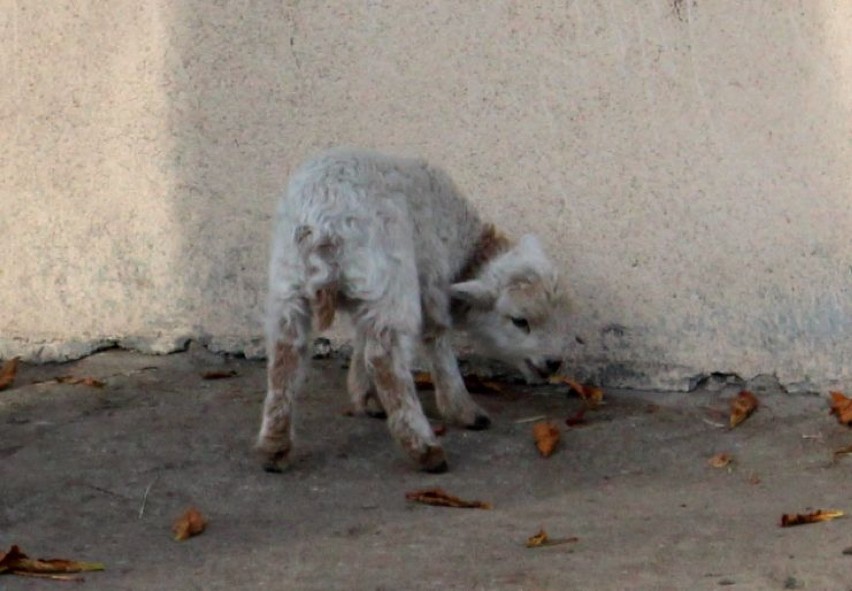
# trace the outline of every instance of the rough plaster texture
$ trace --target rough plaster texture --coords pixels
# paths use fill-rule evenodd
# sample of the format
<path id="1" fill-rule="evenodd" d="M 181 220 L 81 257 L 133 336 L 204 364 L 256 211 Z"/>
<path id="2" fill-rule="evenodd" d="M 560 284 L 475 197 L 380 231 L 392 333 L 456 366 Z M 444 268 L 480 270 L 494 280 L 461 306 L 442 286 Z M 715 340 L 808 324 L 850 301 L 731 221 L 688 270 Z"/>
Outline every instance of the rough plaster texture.
<path id="1" fill-rule="evenodd" d="M 852 5 L 844 0 L 791 1 L 597 0 L 567 2 L 362 2 L 177 0 L 74 2 L 4 0 L 0 18 L 0 200 L 0 355 L 20 354 L 37 359 L 74 357 L 99 344 L 115 342 L 154 351 L 174 350 L 191 337 L 206 339 L 212 348 L 258 354 L 270 214 L 289 171 L 311 152 L 340 143 L 422 155 L 444 165 L 489 217 L 511 232 L 539 231 L 568 277 L 579 343 L 568 355 L 576 371 L 612 384 L 685 388 L 698 373 L 774 374 L 793 389 L 852 384 L 852 239 Z"/>

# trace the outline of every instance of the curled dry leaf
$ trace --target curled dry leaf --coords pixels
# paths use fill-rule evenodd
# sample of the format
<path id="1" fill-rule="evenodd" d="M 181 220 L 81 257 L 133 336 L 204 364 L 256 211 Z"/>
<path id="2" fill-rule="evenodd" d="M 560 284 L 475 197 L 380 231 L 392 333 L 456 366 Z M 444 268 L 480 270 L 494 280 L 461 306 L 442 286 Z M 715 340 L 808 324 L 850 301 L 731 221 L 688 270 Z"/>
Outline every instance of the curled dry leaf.
<path id="1" fill-rule="evenodd" d="M 70 573 L 100 571 L 104 570 L 104 564 L 81 562 L 63 559 L 32 559 L 22 552 L 17 545 L 13 545 L 8 552 L 0 552 L 0 574 L 5 573 L 29 576 L 36 576 L 61 580 L 79 580 L 79 578 L 64 576 Z"/>
<path id="2" fill-rule="evenodd" d="M 490 503 L 476 500 L 472 501 L 467 501 L 455 496 L 449 494 L 441 488 L 434 488 L 408 492 L 405 496 L 408 501 L 420 503 L 435 506 L 458 508 L 468 508 L 491 509 L 492 505 Z"/>
<path id="3" fill-rule="evenodd" d="M 564 384 L 568 386 L 569 390 L 577 393 L 589 409 L 595 409 L 603 403 L 604 392 L 601 388 L 583 385 L 571 379 L 564 376 L 554 376 L 550 378 L 550 383 L 555 384 Z"/>
<path id="4" fill-rule="evenodd" d="M 835 450 L 833 453 L 835 460 L 844 455 L 848 455 L 852 454 L 852 444 Z"/>
<path id="5" fill-rule="evenodd" d="M 543 528 L 541 528 L 538 533 L 528 538 L 526 544 L 526 548 L 534 548 L 578 542 L 578 538 L 574 537 L 564 538 L 550 538 Z"/>
<path id="6" fill-rule="evenodd" d="M 5 361 L 0 369 L 0 390 L 4 390 L 12 385 L 15 379 L 19 362 L 19 357 L 15 357 L 6 361 Z"/>
<path id="7" fill-rule="evenodd" d="M 781 527 L 790 527 L 799 525 L 815 523 L 832 520 L 844 516 L 844 512 L 837 510 L 818 510 L 813 512 L 804 514 L 783 514 L 781 520 Z"/>
<path id="8" fill-rule="evenodd" d="M 758 400 L 753 393 L 743 390 L 736 397 L 731 400 L 730 423 L 731 428 L 735 427 L 747 418 L 757 409 L 759 404 Z"/>
<path id="9" fill-rule="evenodd" d="M 549 539 L 547 534 L 543 528 L 539 530 L 539 532 L 534 535 L 529 537 L 526 543 L 526 547 L 530 548 L 542 546 Z"/>
<path id="10" fill-rule="evenodd" d="M 105 387 L 105 383 L 92 377 L 78 377 L 67 375 L 69 376 L 60 376 L 54 379 L 58 384 L 79 385 L 83 385 L 88 387 L 99 388 Z"/>
<path id="11" fill-rule="evenodd" d="M 430 372 L 419 371 L 413 373 L 413 379 L 415 386 L 418 390 L 429 390 L 434 389 L 434 384 L 432 380 Z"/>
<path id="12" fill-rule="evenodd" d="M 469 393 L 478 394 L 499 394 L 504 392 L 504 386 L 499 382 L 492 380 L 488 380 L 474 374 L 469 374 L 462 377 L 465 387 Z M 434 384 L 430 372 L 414 372 L 413 377 L 415 387 L 419 390 L 430 390 L 434 389 Z"/>
<path id="13" fill-rule="evenodd" d="M 718 453 L 711 457 L 708 461 L 711 467 L 718 468 L 724 468 L 731 464 L 733 458 L 725 453 Z"/>
<path id="14" fill-rule="evenodd" d="M 174 523 L 172 527 L 174 534 L 175 541 L 183 541 L 204 531 L 208 522 L 199 511 L 192 506 L 183 513 Z"/>
<path id="15" fill-rule="evenodd" d="M 585 408 L 581 408 L 576 412 L 565 420 L 566 426 L 572 427 L 581 425 L 586 424 L 585 413 L 587 409 Z"/>
<path id="16" fill-rule="evenodd" d="M 238 374 L 236 370 L 213 370 L 205 372 L 201 375 L 202 379 L 207 380 L 218 380 L 231 378 L 237 376 Z"/>
<path id="17" fill-rule="evenodd" d="M 831 413 L 837 415 L 839 422 L 845 425 L 852 425 L 852 399 L 846 397 L 843 393 L 836 391 L 832 391 L 830 394 L 832 399 L 831 402 Z"/>
<path id="18" fill-rule="evenodd" d="M 559 430 L 555 424 L 549 421 L 542 421 L 533 425 L 533 435 L 536 446 L 540 453 L 544 457 L 549 457 L 554 451 L 559 441 L 560 435 Z"/>

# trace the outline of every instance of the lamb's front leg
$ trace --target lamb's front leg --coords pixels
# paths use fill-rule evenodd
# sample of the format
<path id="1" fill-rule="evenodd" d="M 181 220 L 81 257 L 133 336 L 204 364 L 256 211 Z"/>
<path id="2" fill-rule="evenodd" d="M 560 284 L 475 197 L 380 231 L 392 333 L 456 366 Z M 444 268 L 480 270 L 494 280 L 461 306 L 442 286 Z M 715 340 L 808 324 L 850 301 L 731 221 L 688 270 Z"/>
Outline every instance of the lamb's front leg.
<path id="1" fill-rule="evenodd" d="M 474 402 L 467 390 L 460 372 L 455 354 L 452 348 L 448 331 L 442 330 L 427 336 L 423 342 L 431 368 L 433 382 L 435 387 L 437 406 L 443 417 L 449 421 L 472 430 L 480 430 L 488 428 L 491 422 L 486 412 Z"/>
<path id="2" fill-rule="evenodd" d="M 378 396 L 387 414 L 387 425 L 393 437 L 412 459 L 419 464 L 422 470 L 435 473 L 447 471 L 447 464 L 443 450 L 437 441 L 433 431 L 423 412 L 419 399 L 415 391 L 409 361 L 412 338 L 394 331 L 382 331 L 383 334 L 368 336 L 365 348 L 366 365 L 375 384 Z"/>

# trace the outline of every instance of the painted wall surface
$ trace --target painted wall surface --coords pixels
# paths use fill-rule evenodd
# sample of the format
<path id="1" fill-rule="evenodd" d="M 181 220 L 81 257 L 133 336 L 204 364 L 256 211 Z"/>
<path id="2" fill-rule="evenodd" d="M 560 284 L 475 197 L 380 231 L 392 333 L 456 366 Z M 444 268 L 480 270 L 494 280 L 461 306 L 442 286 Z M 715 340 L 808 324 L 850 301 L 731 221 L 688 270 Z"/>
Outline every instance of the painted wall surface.
<path id="1" fill-rule="evenodd" d="M 510 233 L 539 232 L 567 276 L 578 341 L 568 354 L 573 368 L 611 384 L 684 388 L 699 373 L 773 374 L 794 389 L 852 384 L 852 5 L 846 0 L 713 0 L 437 1 L 125 0 L 2 0 L 0 27 L 0 354 L 45 360 L 76 356 L 108 342 L 164 353 L 200 337 L 216 349 L 259 354 L 269 228 L 276 197 L 297 162 L 321 148 L 341 143 L 425 156 L 447 168 L 484 213 Z"/>

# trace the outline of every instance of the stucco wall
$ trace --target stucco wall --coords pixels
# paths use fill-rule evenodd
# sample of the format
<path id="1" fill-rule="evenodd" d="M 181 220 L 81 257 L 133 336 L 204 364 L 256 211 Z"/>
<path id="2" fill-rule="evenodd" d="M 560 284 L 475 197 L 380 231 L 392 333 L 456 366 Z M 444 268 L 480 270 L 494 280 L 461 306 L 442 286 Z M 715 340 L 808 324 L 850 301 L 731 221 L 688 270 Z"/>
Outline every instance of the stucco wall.
<path id="1" fill-rule="evenodd" d="M 684 387 L 700 373 L 775 374 L 794 389 L 852 384 L 852 38 L 852 4 L 844 0 L 642 0 L 425 2 L 365 0 L 359 2 L 150 0 L 4 1 L 0 17 L 0 202 L 0 355 L 47 359 L 78 355 L 105 341 L 157 351 L 172 350 L 190 337 L 206 339 L 213 348 L 258 354 L 270 214 L 290 169 L 317 149 L 340 143 L 426 156 L 444 165 L 487 215 L 513 233 L 538 231 L 568 276 L 579 342 L 568 355 L 576 371 L 615 384 Z"/>

